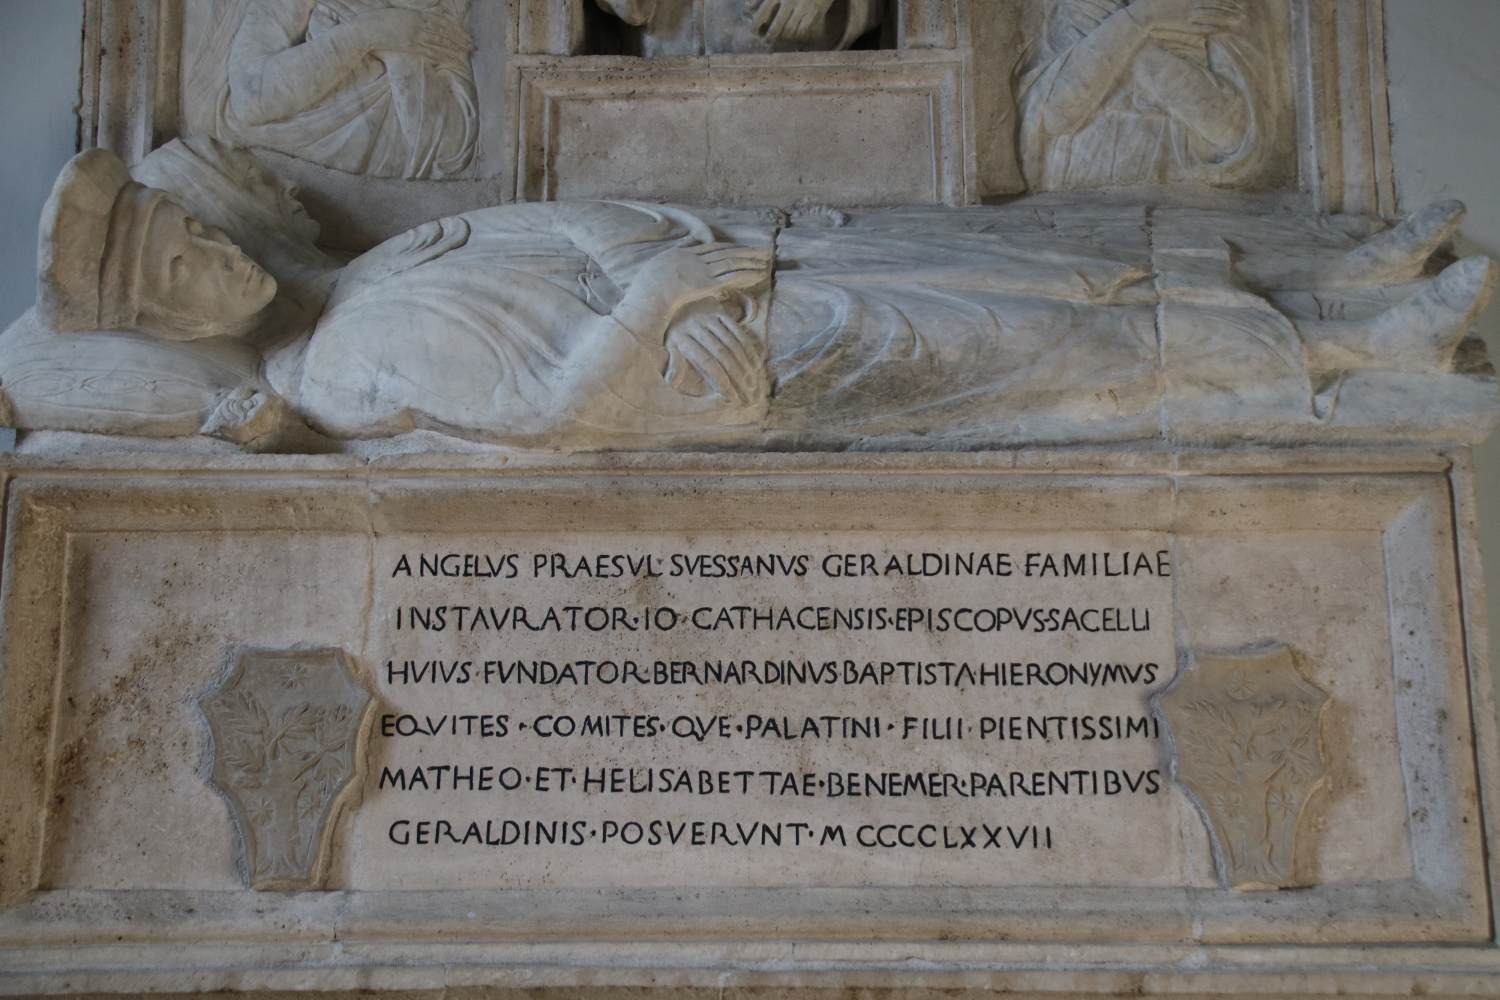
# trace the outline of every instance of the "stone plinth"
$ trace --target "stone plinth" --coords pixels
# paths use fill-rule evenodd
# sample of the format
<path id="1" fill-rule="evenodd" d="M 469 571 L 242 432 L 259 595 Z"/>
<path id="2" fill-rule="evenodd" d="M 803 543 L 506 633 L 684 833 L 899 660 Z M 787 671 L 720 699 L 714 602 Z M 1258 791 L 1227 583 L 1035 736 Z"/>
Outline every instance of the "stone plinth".
<path id="1" fill-rule="evenodd" d="M 16 766 L 4 792 L 0 991 L 556 987 L 565 996 L 615 987 L 775 989 L 789 986 L 1225 993 L 1470 992 L 1493 973 L 1491 822 L 1482 804 L 1496 750 L 1466 452 L 1028 452 L 988 456 L 275 457 L 90 453 L 42 438 L 8 462 L 1 751 Z M 355 744 L 364 765 L 315 858 L 275 842 L 286 801 L 314 815 L 337 794 Z M 245 830 L 263 857 L 327 866 L 322 891 L 257 891 Z M 332 655 L 375 697 L 367 733 L 335 673 L 311 669 Z"/>

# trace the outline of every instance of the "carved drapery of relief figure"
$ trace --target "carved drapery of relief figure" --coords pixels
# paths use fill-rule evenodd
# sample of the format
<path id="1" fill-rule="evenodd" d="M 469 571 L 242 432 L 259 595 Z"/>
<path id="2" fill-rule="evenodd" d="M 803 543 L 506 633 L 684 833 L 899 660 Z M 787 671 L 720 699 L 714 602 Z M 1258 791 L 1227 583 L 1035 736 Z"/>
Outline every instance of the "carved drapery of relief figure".
<path id="1" fill-rule="evenodd" d="M 1270 0 L 1045 0 L 1045 16 L 1037 38 L 1028 46 L 1020 82 L 1022 168 L 1032 190 L 1096 189 L 1186 183 L 1237 189 L 1260 188 L 1276 178 L 1282 121 L 1288 102 L 1283 43 L 1276 19 L 1283 6 Z"/>
<path id="2" fill-rule="evenodd" d="M 885 0 L 591 0 L 601 8 L 641 32 L 640 53 L 649 57 L 784 51 L 826 51 L 846 49 L 881 24 Z"/>
<path id="3" fill-rule="evenodd" d="M 465 24 L 469 0 L 217 0 L 213 26 L 204 45 L 193 55 L 185 81 L 185 119 L 190 132 L 275 151 L 353 174 L 406 179 L 441 179 L 462 175 L 474 160 L 479 134 L 478 99 L 471 59 L 472 43 Z"/>

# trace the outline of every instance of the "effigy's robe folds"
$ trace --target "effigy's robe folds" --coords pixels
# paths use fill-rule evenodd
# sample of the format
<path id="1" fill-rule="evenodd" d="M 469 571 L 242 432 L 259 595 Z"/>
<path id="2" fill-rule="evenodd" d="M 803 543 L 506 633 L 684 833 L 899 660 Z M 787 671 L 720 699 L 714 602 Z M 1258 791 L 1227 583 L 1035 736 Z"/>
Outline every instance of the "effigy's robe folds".
<path id="1" fill-rule="evenodd" d="M 1493 261 L 1455 252 L 1463 204 L 1397 205 L 1391 180 L 1380 4 L 1229 0 L 138 0 L 89 8 L 83 142 L 41 213 L 37 302 L 0 334 L 4 554 L 0 616 L 0 994 L 371 991 L 423 996 L 1446 995 L 1500 987 L 1495 931 L 1497 746 L 1469 449 L 1500 423 L 1495 372 L 1474 329 L 1497 280 Z"/>

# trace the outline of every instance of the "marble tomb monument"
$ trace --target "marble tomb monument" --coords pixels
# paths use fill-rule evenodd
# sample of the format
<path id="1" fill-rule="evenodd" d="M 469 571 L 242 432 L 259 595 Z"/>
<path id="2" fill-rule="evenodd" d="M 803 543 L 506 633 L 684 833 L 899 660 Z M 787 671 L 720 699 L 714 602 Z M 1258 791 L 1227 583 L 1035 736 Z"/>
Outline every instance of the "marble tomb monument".
<path id="1" fill-rule="evenodd" d="M 0 423 L 18 436 L 0 462 L 5 504 L 0 655 L 0 994 L 321 993 L 512 997 L 1465 995 L 1500 992 L 1497 745 L 1469 450 L 1500 423 L 1496 373 L 1474 329 L 1500 273 L 1492 259 L 1456 252 L 1463 203 L 1398 206 L 1392 181 L 1379 0 L 93 0 L 86 5 L 81 150 L 59 173 L 37 234 L 36 301 L 0 334 Z"/>

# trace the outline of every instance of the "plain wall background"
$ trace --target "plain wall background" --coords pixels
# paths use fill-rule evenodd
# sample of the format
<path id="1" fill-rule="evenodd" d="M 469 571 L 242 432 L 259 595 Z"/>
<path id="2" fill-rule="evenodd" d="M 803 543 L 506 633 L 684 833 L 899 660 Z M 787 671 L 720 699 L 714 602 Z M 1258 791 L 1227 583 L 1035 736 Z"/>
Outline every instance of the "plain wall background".
<path id="1" fill-rule="evenodd" d="M 1495 0 L 1386 0 L 1387 44 L 1394 151 L 1399 200 L 1405 210 L 1439 198 L 1459 197 L 1470 209 L 1460 250 L 1466 253 L 1483 252 L 1500 259 L 1500 61 L 1500 3 Z M 1477 452 L 1481 533 L 1489 579 L 1490 663 L 1500 675 L 1500 438 L 1499 434 Z M 1500 360 L 1500 306 L 1497 302 L 1484 317 L 1480 326 L 1489 344 L 1492 359 Z"/>
<path id="2" fill-rule="evenodd" d="M 1464 252 L 1483 251 L 1500 258 L 1500 69 L 1495 68 L 1500 45 L 1500 0 L 1386 0 L 1388 55 L 1397 182 L 1403 207 L 1412 208 L 1434 199 L 1457 196 L 1469 203 Z M 82 0 L 0 0 L 0 135 L 5 137 L 0 163 L 0 324 L 7 324 L 34 300 L 36 230 L 40 208 L 60 167 L 74 151 L 80 67 Z M 1495 586 L 1490 587 L 1491 663 L 1500 672 L 1500 438 L 1479 451 L 1482 542 Z M 1500 358 L 1500 306 L 1494 307 L 1481 325 L 1495 358 Z"/>
<path id="3" fill-rule="evenodd" d="M 0 0 L 0 261 L 0 327 L 8 324 L 33 304 L 35 293 L 36 235 L 41 208 L 60 169 L 75 150 L 77 139 L 76 109 L 79 101 L 82 16 L 82 0 Z"/>

